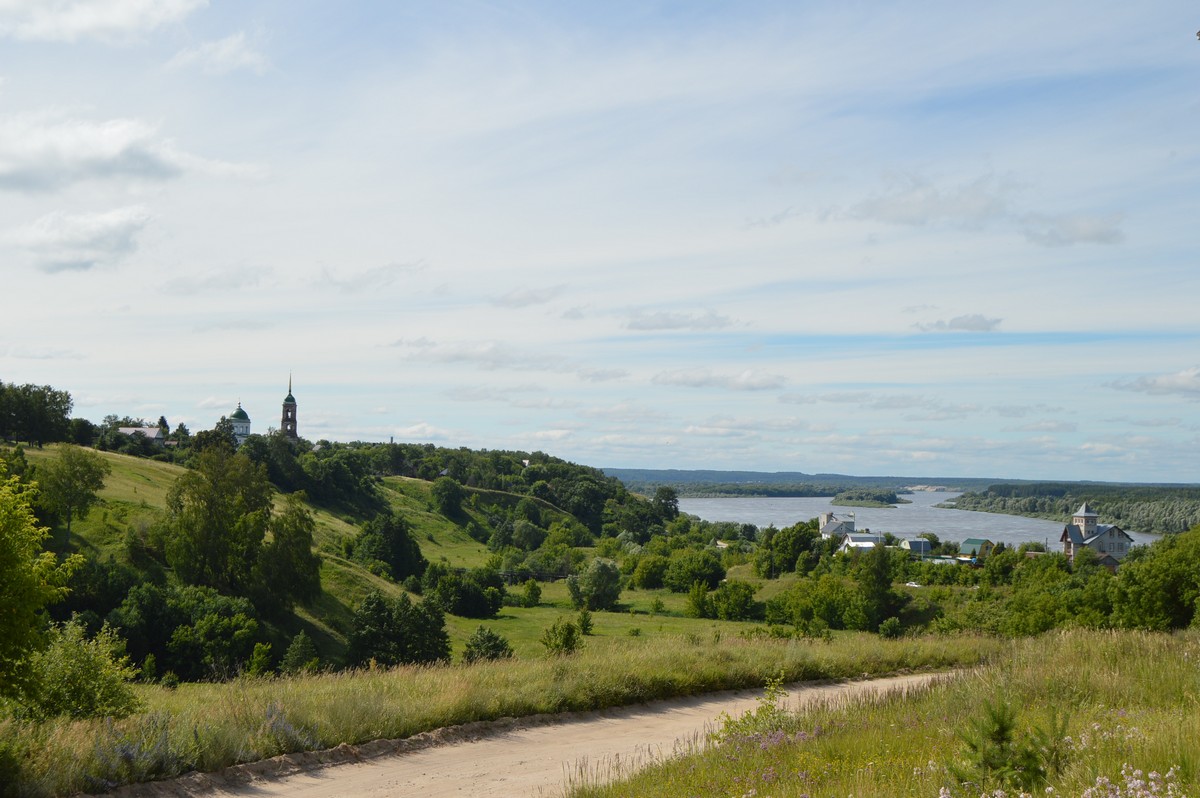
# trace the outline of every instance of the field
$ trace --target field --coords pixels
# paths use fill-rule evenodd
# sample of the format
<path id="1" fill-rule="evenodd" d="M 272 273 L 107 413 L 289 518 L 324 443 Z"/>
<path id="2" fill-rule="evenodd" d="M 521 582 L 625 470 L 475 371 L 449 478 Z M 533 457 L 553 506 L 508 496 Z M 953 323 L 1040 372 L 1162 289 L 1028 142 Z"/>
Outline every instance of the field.
<path id="1" fill-rule="evenodd" d="M 1002 650 L 998 642 L 971 637 L 889 641 L 865 634 L 837 635 L 831 642 L 748 639 L 714 633 L 679 636 L 591 637 L 581 652 L 569 657 L 537 657 L 481 664 L 352 671 L 283 679 L 242 679 L 220 684 L 184 684 L 173 690 L 155 686 L 139 686 L 144 711 L 123 720 L 51 721 L 40 724 L 0 721 L 0 782 L 19 779 L 24 795 L 61 795 L 178 775 L 193 770 L 209 771 L 282 753 L 409 736 L 422 731 L 474 721 L 573 710 L 594 709 L 739 687 L 760 686 L 779 675 L 789 681 L 856 677 L 915 670 L 942 670 L 975 665 Z M 598 627 L 604 628 L 609 614 L 598 613 Z"/>
<path id="2" fill-rule="evenodd" d="M 610 772 L 577 775 L 571 798 L 615 796 L 769 795 L 773 796 L 850 795 L 860 798 L 1017 795 L 1017 789 L 971 765 L 966 739 L 981 739 L 972 729 L 989 717 L 986 704 L 1005 704 L 1016 711 L 1015 742 L 1026 736 L 1055 763 L 1044 782 L 1028 787 L 1034 794 L 1112 796 L 1196 795 L 1200 788 L 1200 637 L 1196 630 L 1174 636 L 1148 633 L 1067 631 L 1019 641 L 1003 656 L 952 681 L 935 685 L 918 697 L 827 707 L 783 717 L 759 708 L 758 717 L 731 724 L 731 734 L 719 745 L 655 765 L 610 784 L 596 783 L 618 775 Z M 974 783 L 961 785 L 954 768 Z M 1168 792 L 1168 772 L 1177 790 Z"/>

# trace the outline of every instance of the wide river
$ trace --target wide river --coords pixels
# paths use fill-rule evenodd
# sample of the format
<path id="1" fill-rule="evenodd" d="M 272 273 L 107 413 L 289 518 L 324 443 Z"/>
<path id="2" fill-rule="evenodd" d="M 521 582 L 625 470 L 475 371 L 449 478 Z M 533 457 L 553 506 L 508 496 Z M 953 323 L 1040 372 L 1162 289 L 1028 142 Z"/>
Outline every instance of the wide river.
<path id="1" fill-rule="evenodd" d="M 1010 515 L 936 508 L 936 504 L 950 500 L 960 494 L 944 492 L 917 492 L 901 496 L 913 502 L 889 508 L 844 507 L 832 505 L 830 497 L 768 498 L 679 498 L 679 509 L 707 521 L 728 521 L 753 524 L 759 527 L 773 525 L 780 528 L 818 517 L 821 512 L 832 512 L 840 518 L 853 515 L 858 530 L 869 528 L 872 532 L 891 533 L 900 538 L 912 538 L 924 532 L 932 532 L 942 540 L 959 541 L 970 538 L 984 538 L 1011 546 L 1026 542 L 1044 543 L 1050 551 L 1060 550 L 1060 537 L 1065 523 Z M 1139 544 L 1153 542 L 1158 536 L 1125 530 Z"/>

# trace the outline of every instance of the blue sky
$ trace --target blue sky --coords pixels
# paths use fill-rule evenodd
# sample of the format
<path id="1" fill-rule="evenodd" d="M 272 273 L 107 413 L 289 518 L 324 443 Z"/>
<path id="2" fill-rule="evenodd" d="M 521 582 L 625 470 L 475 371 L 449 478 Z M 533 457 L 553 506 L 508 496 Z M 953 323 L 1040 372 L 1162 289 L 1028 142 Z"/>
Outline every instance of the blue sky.
<path id="1" fill-rule="evenodd" d="M 275 0 L 0 0 L 0 380 L 70 389 L 78 416 L 135 415 L 206 429 L 241 401 L 259 432 L 276 425 L 289 373 L 294 375 L 301 434 L 312 439 L 415 441 L 476 448 L 538 450 L 596 466 L 1200 482 L 1200 274 L 1195 233 L 1200 215 L 1200 15 L 1191 3 L 800 3 L 324 3 Z"/>

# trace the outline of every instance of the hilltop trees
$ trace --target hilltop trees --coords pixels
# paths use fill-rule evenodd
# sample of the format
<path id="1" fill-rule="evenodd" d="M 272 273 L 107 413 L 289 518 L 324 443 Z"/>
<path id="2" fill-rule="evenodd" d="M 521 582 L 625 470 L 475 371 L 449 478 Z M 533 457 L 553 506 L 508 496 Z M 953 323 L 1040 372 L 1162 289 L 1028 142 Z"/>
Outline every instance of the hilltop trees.
<path id="1" fill-rule="evenodd" d="M 73 516 L 84 517 L 97 500 L 97 492 L 103 487 L 105 478 L 111 471 L 108 463 L 95 453 L 71 444 L 60 446 L 58 457 L 38 467 L 37 480 L 41 489 L 44 502 L 66 521 L 66 532 L 69 539 Z"/>
<path id="2" fill-rule="evenodd" d="M 266 531 L 271 512 L 271 488 L 264 468 L 255 465 L 246 457 L 222 446 L 212 446 L 201 452 L 193 469 L 181 475 L 172 487 L 167 496 L 169 534 L 165 546 L 167 561 L 185 584 L 213 587 L 221 592 L 244 596 L 252 585 L 251 578 Z"/>

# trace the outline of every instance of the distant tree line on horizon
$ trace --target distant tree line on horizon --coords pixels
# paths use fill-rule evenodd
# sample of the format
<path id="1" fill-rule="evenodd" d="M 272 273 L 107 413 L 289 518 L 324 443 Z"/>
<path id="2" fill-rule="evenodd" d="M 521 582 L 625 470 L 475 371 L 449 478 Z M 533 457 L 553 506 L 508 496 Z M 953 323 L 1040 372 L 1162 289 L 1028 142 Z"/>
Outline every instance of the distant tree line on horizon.
<path id="1" fill-rule="evenodd" d="M 1077 483 L 1032 483 L 1028 484 L 996 484 L 981 492 L 965 493 L 953 500 L 949 506 L 961 509 L 1043 518 L 1066 522 L 1084 501 L 1099 515 L 1104 523 L 1113 523 L 1124 529 L 1146 533 L 1178 533 L 1200 524 L 1200 486 L 1131 486 Z"/>

